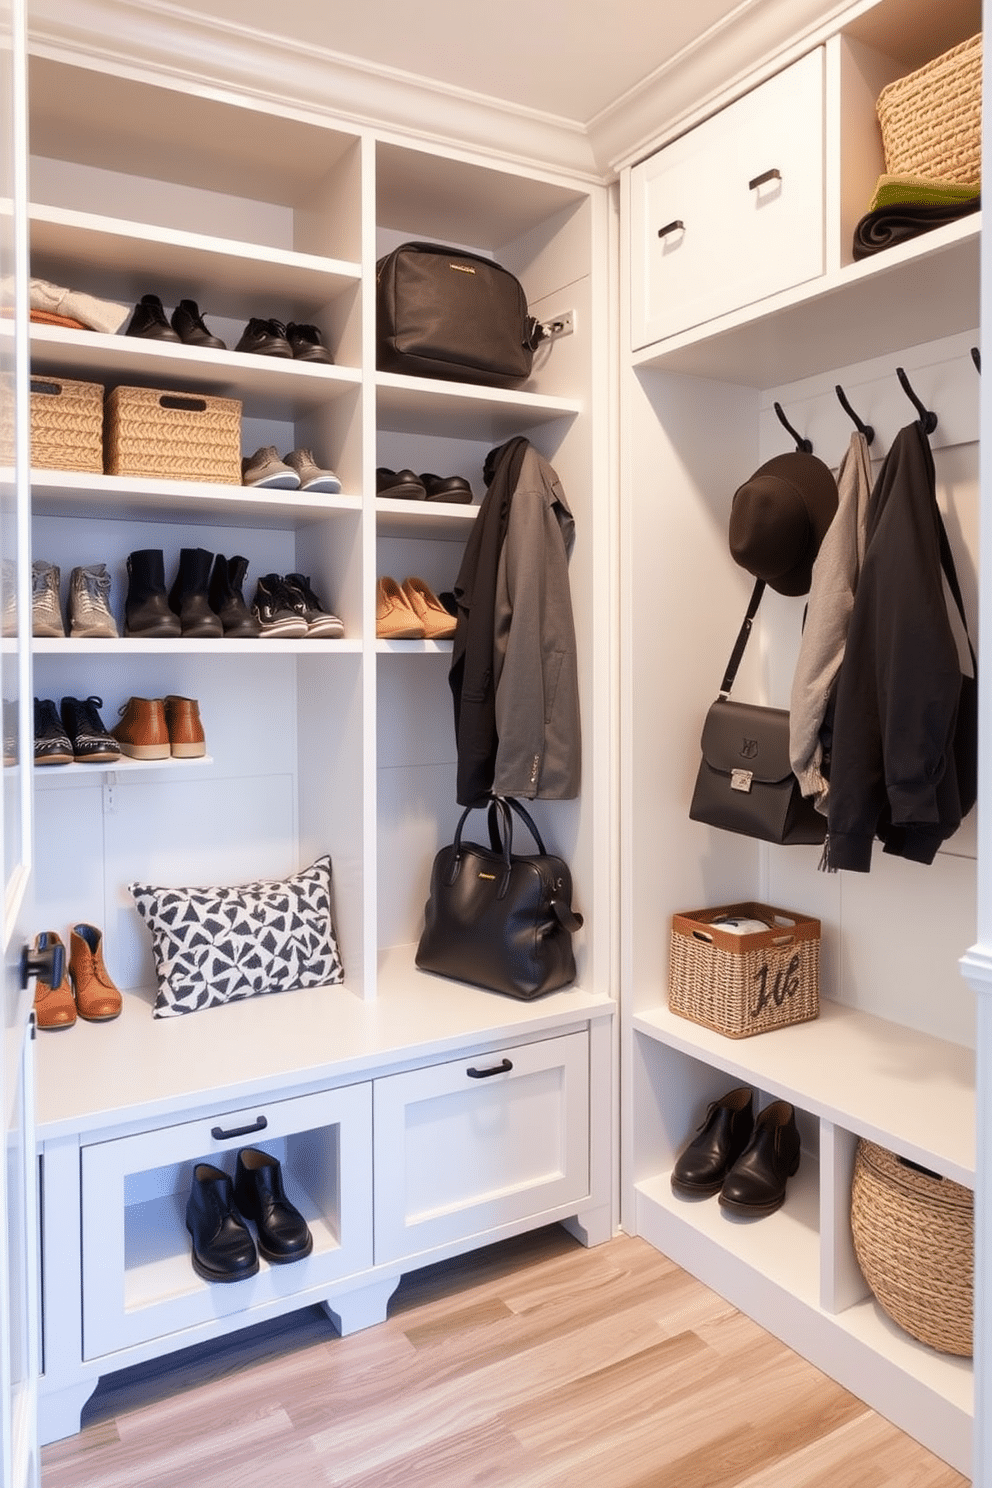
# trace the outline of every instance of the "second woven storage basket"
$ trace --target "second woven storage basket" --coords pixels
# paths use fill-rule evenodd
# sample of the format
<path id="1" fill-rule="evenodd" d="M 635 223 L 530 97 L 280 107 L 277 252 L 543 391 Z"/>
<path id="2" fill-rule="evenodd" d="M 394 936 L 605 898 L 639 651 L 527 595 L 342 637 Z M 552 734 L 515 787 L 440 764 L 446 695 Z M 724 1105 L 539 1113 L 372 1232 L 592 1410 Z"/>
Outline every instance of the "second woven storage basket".
<path id="1" fill-rule="evenodd" d="M 31 377 L 30 406 L 31 462 L 34 467 L 103 474 L 103 426 L 104 388 L 98 384 L 50 376 Z"/>
<path id="2" fill-rule="evenodd" d="M 106 405 L 105 442 L 105 468 L 108 474 L 232 484 L 241 484 L 241 404 L 239 400 L 137 387 L 118 386 L 109 393 Z"/>
<path id="3" fill-rule="evenodd" d="M 878 96 L 876 109 L 882 133 L 886 173 L 971 184 L 980 183 L 981 159 L 982 39 L 981 32 L 912 73 L 889 84 Z"/>
<path id="4" fill-rule="evenodd" d="M 974 1246 L 974 1208 L 972 1192 L 964 1186 L 910 1164 L 889 1151 L 863 1138 L 858 1144 L 852 1188 L 851 1221 L 855 1252 L 866 1281 L 883 1310 L 903 1329 L 927 1345 L 958 1356 L 972 1355 Z"/>
<path id="5" fill-rule="evenodd" d="M 731 1038 L 742 1038 L 818 1017 L 819 1009 L 818 987 L 820 922 L 816 919 L 758 903 L 747 902 L 706 910 L 689 911 L 672 916 L 669 988 L 669 1006 L 673 1012 Z M 732 918 L 760 921 L 766 928 L 741 934 L 720 927 L 719 921 Z"/>

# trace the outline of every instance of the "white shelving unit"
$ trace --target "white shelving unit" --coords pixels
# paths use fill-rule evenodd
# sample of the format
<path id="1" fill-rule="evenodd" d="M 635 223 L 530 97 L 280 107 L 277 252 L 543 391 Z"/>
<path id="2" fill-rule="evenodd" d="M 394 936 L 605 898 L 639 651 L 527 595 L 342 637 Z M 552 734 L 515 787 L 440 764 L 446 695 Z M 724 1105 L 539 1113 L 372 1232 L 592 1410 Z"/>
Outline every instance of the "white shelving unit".
<path id="1" fill-rule="evenodd" d="M 609 632 L 611 515 L 599 497 L 610 470 L 605 412 L 594 411 L 595 370 L 607 360 L 607 191 L 409 138 L 402 143 L 287 101 L 284 107 L 40 50 L 31 58 L 32 274 L 124 304 L 156 292 L 167 308 L 192 297 L 228 351 L 41 326 L 31 328 L 32 372 L 240 399 L 243 450 L 309 448 L 342 479 L 339 496 L 37 469 L 33 480 L 33 553 L 68 572 L 79 563 L 107 562 L 119 641 L 36 640 L 33 651 L 36 696 L 99 695 L 107 723 L 128 695 L 197 697 L 210 755 L 185 776 L 173 763 L 37 771 L 37 929 L 85 920 L 103 927 L 106 962 L 126 997 L 121 1019 L 39 1042 L 39 1132 L 44 1210 L 44 1374 L 39 1397 L 43 1440 L 72 1432 L 100 1374 L 318 1300 L 345 1331 L 380 1320 L 402 1270 L 556 1219 L 594 1243 L 612 1233 L 612 953 L 603 849 L 612 832 Z M 375 637 L 376 577 L 420 574 L 436 592 L 451 588 L 483 494 L 486 453 L 522 433 L 556 466 L 579 532 L 573 565 L 584 743 L 582 797 L 534 806 L 549 848 L 568 856 L 587 928 L 577 940 L 577 986 L 530 1005 L 425 976 L 413 966 L 433 857 L 458 821 L 448 642 L 383 642 Z M 179 1019 L 154 1020 L 150 944 L 127 892 L 128 882 L 227 883 L 283 876 L 326 852 L 333 861 L 335 926 L 346 972 L 344 986 L 264 998 Z M 492 254 L 519 276 L 538 317 L 576 311 L 578 332 L 541 354 L 526 386 L 510 391 L 379 373 L 375 365 L 375 261 L 396 242 L 423 236 Z M 128 553 L 161 548 L 169 588 L 184 546 L 248 558 L 247 600 L 259 574 L 304 571 L 346 632 L 335 641 L 144 640 L 122 636 Z M 211 1288 L 190 1269 L 183 1210 L 195 1161 L 232 1161 L 243 1137 L 215 1138 L 219 1116 L 266 1109 L 262 1144 L 280 1156 L 317 1233 L 313 1256 L 296 1266 L 268 1268 L 238 1287 Z M 335 360 L 330 367 L 235 352 L 250 316 L 317 324 Z M 448 1151 L 444 1220 L 386 1208 L 386 1195 L 427 1190 L 411 1112 L 427 1109 Z M 378 466 L 466 475 L 476 495 L 470 506 L 376 498 Z M 514 1066 L 479 1084 L 463 1068 L 498 1051 Z M 498 1150 L 472 1112 L 486 1109 L 516 1139 Z M 532 1118 L 548 1129 L 542 1149 L 519 1139 Z M 375 1091 L 399 1097 L 372 1122 Z"/>
<path id="2" fill-rule="evenodd" d="M 644 273 L 655 247 L 630 240 L 664 225 L 645 216 L 646 182 L 665 181 L 664 154 L 630 162 L 621 182 L 625 249 L 634 259 L 624 292 L 622 567 L 623 907 L 624 1113 L 624 1222 L 964 1472 L 970 1469 L 974 1403 L 971 1361 L 938 1354 L 898 1328 L 875 1303 L 857 1265 L 850 1228 L 850 1188 L 857 1142 L 863 1136 L 971 1188 L 976 1184 L 975 1017 L 957 962 L 974 937 L 976 832 L 972 817 L 928 869 L 875 855 L 869 875 L 819 873 L 819 848 L 774 848 L 688 821 L 700 730 L 745 610 L 751 579 L 731 561 L 726 531 L 734 491 L 767 459 L 794 446 L 772 410 L 777 401 L 820 457 L 836 469 L 853 428 L 833 393 L 839 383 L 878 436 L 871 455 L 881 461 L 896 430 L 917 416 L 894 378 L 899 364 L 940 421 L 933 439 L 940 499 L 965 587 L 972 635 L 977 635 L 979 382 L 968 353 L 978 343 L 980 218 L 976 215 L 858 263 L 851 256 L 853 229 L 884 166 L 873 102 L 883 84 L 950 46 L 982 28 L 979 5 L 950 7 L 922 37 L 917 9 L 902 0 L 853 7 L 820 35 L 825 124 L 820 185 L 825 232 L 822 271 L 797 283 L 784 241 L 780 279 L 705 318 L 652 335 Z M 802 910 L 822 921 L 819 1019 L 748 1039 L 730 1040 L 672 1014 L 667 1003 L 670 916 L 687 908 L 748 900 Z M 804 1146 L 782 1210 L 758 1222 L 730 1218 L 714 1199 L 688 1201 L 671 1190 L 671 1169 L 713 1100 L 740 1083 L 753 1087 L 759 1108 L 773 1098 L 793 1102 Z M 734 696 L 786 707 L 801 628 L 803 602 L 768 594 Z M 735 103 L 705 123 L 713 150 L 735 161 L 747 146 L 720 138 L 742 111 Z M 748 116 L 760 116 L 766 86 L 759 83 Z M 780 183 L 784 209 L 791 181 L 783 169 Z M 665 623 L 658 624 L 658 593 L 665 594 Z M 676 149 L 691 156 L 690 135 Z"/>

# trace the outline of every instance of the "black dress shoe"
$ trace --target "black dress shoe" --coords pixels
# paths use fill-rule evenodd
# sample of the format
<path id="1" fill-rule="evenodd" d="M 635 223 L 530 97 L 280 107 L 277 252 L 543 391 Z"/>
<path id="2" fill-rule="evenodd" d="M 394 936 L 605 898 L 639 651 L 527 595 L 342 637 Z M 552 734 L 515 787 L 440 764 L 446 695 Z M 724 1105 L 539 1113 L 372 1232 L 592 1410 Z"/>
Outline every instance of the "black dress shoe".
<path id="1" fill-rule="evenodd" d="M 409 468 L 396 472 L 383 466 L 376 469 L 376 492 L 377 496 L 393 499 L 420 500 L 426 499 L 426 490 L 422 480 Z"/>
<path id="2" fill-rule="evenodd" d="M 193 1183 L 186 1210 L 186 1226 L 192 1237 L 192 1267 L 203 1280 L 214 1282 L 233 1282 L 255 1275 L 259 1269 L 258 1254 L 252 1237 L 234 1203 L 233 1187 L 227 1174 L 209 1164 L 199 1164 L 194 1168 Z"/>
<path id="3" fill-rule="evenodd" d="M 671 1177 L 672 1190 L 692 1195 L 708 1195 L 720 1190 L 729 1171 L 746 1147 L 754 1126 L 753 1093 L 749 1087 L 738 1087 L 709 1105 L 698 1135 L 681 1154 L 676 1162 Z"/>
<path id="4" fill-rule="evenodd" d="M 226 346 L 224 341 L 211 333 L 206 326 L 196 302 L 183 298 L 173 312 L 170 323 L 182 342 L 187 345 L 225 350 Z"/>
<path id="5" fill-rule="evenodd" d="M 471 503 L 473 499 L 473 492 L 470 484 L 465 478 L 458 476 L 441 477 L 431 473 L 423 473 L 420 478 L 425 488 L 427 500 L 454 503 Z"/>
<path id="6" fill-rule="evenodd" d="M 126 335 L 178 343 L 180 338 L 167 319 L 160 297 L 153 294 L 145 294 L 140 300 L 133 311 L 131 319 L 125 331 Z"/>
<path id="7" fill-rule="evenodd" d="M 313 324 L 299 324 L 291 322 L 286 326 L 286 334 L 295 359 L 326 364 L 333 364 L 333 356 L 323 343 L 320 330 Z"/>
<path id="8" fill-rule="evenodd" d="M 313 1246 L 312 1236 L 304 1218 L 285 1197 L 279 1161 L 259 1149 L 243 1149 L 238 1155 L 235 1179 L 235 1194 L 238 1205 L 244 1214 L 257 1225 L 259 1251 L 270 1262 L 287 1263 L 299 1260 L 310 1254 Z"/>
<path id="9" fill-rule="evenodd" d="M 788 1178 L 794 1175 L 799 1168 L 801 1143 L 793 1106 L 785 1101 L 775 1101 L 760 1112 L 755 1124 L 751 1140 L 728 1174 L 720 1194 L 719 1203 L 733 1212 L 752 1217 L 762 1217 L 776 1211 L 784 1202 Z"/>
<path id="10" fill-rule="evenodd" d="M 287 338 L 285 325 L 277 320 L 252 317 L 249 321 L 234 351 L 266 355 L 284 358 L 293 358 L 293 351 Z"/>

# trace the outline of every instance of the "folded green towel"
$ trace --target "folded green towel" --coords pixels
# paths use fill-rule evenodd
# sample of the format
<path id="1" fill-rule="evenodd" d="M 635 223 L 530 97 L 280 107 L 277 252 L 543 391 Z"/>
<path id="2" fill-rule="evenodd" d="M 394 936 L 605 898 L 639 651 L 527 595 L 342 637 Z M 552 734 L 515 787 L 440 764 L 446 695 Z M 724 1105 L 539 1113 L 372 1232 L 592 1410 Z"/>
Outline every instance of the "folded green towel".
<path id="1" fill-rule="evenodd" d="M 908 205 L 949 206 L 974 200 L 980 195 L 980 184 L 968 184 L 949 181 L 929 179 L 910 175 L 882 175 L 877 180 L 874 194 L 868 208 L 869 213 L 883 207 Z"/>

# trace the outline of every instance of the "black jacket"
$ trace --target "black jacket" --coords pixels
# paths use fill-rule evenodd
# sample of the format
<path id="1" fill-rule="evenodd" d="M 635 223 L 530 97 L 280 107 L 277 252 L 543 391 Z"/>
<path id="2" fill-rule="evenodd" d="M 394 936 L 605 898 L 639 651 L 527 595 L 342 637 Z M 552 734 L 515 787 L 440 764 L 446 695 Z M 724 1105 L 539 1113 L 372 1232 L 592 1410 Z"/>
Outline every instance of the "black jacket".
<path id="1" fill-rule="evenodd" d="M 826 867 L 869 871 L 874 836 L 881 838 L 885 851 L 924 863 L 932 862 L 939 845 L 955 831 L 976 798 L 977 747 L 974 679 L 963 675 L 957 642 L 949 620 L 942 579 L 942 551 L 952 589 L 957 583 L 937 504 L 932 452 L 919 422 L 900 430 L 881 470 L 869 506 L 866 550 L 838 681 L 832 745 Z"/>

